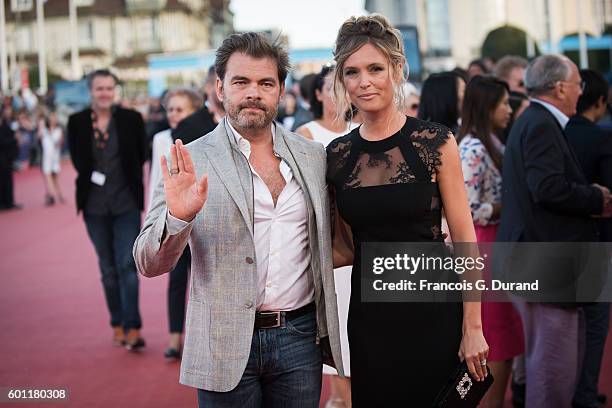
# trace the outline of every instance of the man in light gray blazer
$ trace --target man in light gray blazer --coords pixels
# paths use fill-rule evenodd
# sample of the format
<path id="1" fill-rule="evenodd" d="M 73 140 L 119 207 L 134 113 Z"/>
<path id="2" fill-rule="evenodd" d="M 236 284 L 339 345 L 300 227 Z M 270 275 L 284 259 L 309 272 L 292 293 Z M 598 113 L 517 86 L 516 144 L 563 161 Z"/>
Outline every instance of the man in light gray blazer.
<path id="1" fill-rule="evenodd" d="M 214 131 L 185 146 L 178 140 L 171 150 L 170 164 L 162 157 L 163 181 L 157 188 L 142 230 L 134 245 L 134 256 L 139 272 L 150 278 L 171 271 L 188 243 L 192 252 L 191 278 L 180 383 L 198 388 L 199 405 L 208 407 L 317 407 L 319 403 L 323 361 L 333 364 L 342 372 L 337 307 L 333 276 L 329 204 L 325 180 L 326 160 L 323 147 L 282 129 L 273 122 L 289 66 L 287 52 L 255 32 L 229 36 L 216 53 L 217 94 L 228 114 Z"/>

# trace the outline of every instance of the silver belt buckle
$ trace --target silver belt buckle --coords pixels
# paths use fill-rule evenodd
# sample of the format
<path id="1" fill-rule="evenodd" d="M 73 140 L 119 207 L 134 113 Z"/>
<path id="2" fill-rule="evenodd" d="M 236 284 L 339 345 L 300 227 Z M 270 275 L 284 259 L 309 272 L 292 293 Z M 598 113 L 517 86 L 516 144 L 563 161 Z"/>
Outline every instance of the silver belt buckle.
<path id="1" fill-rule="evenodd" d="M 282 311 L 272 311 L 270 312 L 260 312 L 260 315 L 265 316 L 276 315 L 276 324 L 274 325 L 266 326 L 262 328 L 274 328 L 281 327 L 282 325 Z"/>

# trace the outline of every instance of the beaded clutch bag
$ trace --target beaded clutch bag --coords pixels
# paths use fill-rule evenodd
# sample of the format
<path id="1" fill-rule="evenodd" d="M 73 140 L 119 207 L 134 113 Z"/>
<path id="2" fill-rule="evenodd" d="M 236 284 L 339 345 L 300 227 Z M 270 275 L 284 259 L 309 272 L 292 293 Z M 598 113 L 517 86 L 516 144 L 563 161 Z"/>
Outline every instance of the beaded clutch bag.
<path id="1" fill-rule="evenodd" d="M 480 382 L 473 380 L 470 375 L 465 360 L 458 367 L 450 378 L 448 382 L 442 389 L 436 398 L 433 407 L 436 408 L 473 408 L 477 407 L 483 397 L 494 381 L 489 368 L 487 367 L 488 374 L 484 381 Z"/>

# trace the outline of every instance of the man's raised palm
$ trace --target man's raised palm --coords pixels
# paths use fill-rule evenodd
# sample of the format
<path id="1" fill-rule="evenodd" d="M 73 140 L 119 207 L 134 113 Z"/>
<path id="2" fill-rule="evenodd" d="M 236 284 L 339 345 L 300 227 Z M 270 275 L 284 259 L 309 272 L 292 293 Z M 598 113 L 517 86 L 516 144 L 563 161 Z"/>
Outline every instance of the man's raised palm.
<path id="1" fill-rule="evenodd" d="M 190 156 L 187 150 L 180 139 L 171 148 L 171 162 L 169 168 L 165 156 L 161 156 L 161 164 L 167 208 L 172 216 L 184 221 L 191 221 L 203 207 L 204 203 L 206 202 L 208 189 L 208 178 L 206 174 L 198 181 L 196 177 L 194 166 Z M 169 172 L 164 170 L 170 168 Z"/>

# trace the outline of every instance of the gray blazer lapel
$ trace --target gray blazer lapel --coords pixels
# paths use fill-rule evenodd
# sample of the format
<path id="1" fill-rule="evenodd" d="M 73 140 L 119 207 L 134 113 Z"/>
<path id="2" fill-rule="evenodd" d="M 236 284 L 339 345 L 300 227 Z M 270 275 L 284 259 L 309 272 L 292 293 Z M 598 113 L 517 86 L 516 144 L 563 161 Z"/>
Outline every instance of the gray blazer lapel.
<path id="1" fill-rule="evenodd" d="M 242 167 L 248 167 L 246 159 L 235 145 L 231 144 L 225 125 L 224 121 L 218 125 L 214 132 L 207 136 L 205 140 L 211 149 L 205 151 L 207 158 L 239 209 L 252 235 L 253 235 L 253 224 L 251 207 L 248 203 L 253 201 L 252 181 L 250 178 L 250 171 L 248 171 L 248 180 L 242 180 L 239 174 L 245 177 Z"/>
<path id="2" fill-rule="evenodd" d="M 275 143 L 274 147 L 276 151 L 281 157 L 287 161 L 293 172 L 298 182 L 310 199 L 316 214 L 321 206 L 319 194 L 317 194 L 318 182 L 316 177 L 313 172 L 309 157 L 300 144 L 293 141 L 284 135 L 278 124 L 276 128 Z"/>

